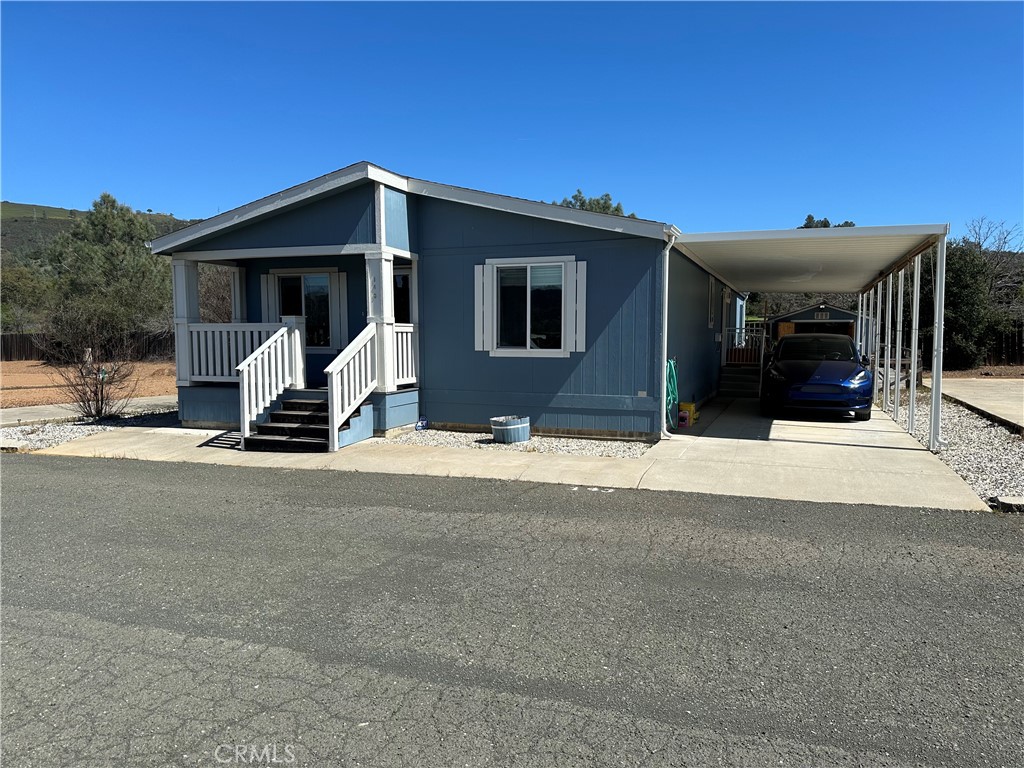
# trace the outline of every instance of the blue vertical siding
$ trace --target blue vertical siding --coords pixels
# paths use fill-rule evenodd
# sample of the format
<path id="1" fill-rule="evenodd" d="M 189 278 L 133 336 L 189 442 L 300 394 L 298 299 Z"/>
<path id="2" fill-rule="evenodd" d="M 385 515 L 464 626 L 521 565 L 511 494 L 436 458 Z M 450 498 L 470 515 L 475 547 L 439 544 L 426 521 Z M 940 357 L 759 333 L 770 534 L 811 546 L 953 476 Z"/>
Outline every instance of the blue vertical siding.
<path id="1" fill-rule="evenodd" d="M 194 251 L 371 243 L 375 240 L 373 184 L 366 183 L 337 194 L 318 199 L 246 224 L 238 228 L 190 245 L 183 251 Z"/>
<path id="2" fill-rule="evenodd" d="M 489 417 L 512 414 L 528 416 L 540 428 L 655 433 L 659 423 L 658 389 L 661 380 L 656 348 L 659 297 L 656 269 L 661 246 L 655 241 L 478 208 L 423 197 L 417 201 L 417 227 L 419 232 L 421 349 L 420 410 L 432 422 L 487 425 Z M 587 351 L 564 358 L 500 358 L 474 350 L 474 266 L 490 258 L 508 258 L 570 254 L 587 263 Z"/>
<path id="3" fill-rule="evenodd" d="M 669 276 L 669 316 L 668 355 L 677 359 L 679 399 L 683 402 L 700 402 L 717 390 L 721 361 L 721 341 L 716 341 L 716 334 L 721 334 L 726 323 L 722 308 L 722 289 L 726 286 L 714 279 L 715 322 L 713 328 L 708 328 L 708 298 L 709 282 L 707 273 L 681 255 L 673 251 L 670 259 Z"/>

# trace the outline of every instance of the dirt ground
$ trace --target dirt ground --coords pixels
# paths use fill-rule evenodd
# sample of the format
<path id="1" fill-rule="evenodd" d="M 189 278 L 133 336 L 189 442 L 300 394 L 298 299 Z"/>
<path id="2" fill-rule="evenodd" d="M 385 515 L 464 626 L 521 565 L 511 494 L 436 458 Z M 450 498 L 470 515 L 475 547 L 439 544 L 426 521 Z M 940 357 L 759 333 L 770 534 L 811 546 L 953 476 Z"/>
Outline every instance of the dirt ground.
<path id="1" fill-rule="evenodd" d="M 4 408 L 37 405 L 59 404 L 68 402 L 69 398 L 58 385 L 59 378 L 55 369 L 39 361 L 5 361 L 0 364 L 0 407 Z M 142 397 L 176 394 L 174 363 L 167 361 L 138 363 L 136 370 L 140 380 L 135 396 Z"/>

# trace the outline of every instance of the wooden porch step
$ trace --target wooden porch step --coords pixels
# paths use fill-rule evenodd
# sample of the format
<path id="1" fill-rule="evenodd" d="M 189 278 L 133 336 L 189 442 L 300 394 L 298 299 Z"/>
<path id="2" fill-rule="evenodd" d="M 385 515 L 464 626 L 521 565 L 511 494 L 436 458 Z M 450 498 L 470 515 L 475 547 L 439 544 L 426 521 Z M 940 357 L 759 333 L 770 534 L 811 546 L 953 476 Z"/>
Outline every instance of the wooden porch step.
<path id="1" fill-rule="evenodd" d="M 306 437 L 327 440 L 329 436 L 329 425 L 323 424 L 284 423 L 272 421 L 256 425 L 256 434 L 263 436 L 281 436 Z M 348 428 L 347 424 L 340 429 L 344 430 Z"/>
<path id="2" fill-rule="evenodd" d="M 326 398 L 322 399 L 280 399 L 281 409 L 291 411 L 327 412 L 328 408 L 328 403 Z"/>
<path id="3" fill-rule="evenodd" d="M 268 421 L 274 423 L 305 424 L 318 424 L 327 425 L 329 422 L 329 413 L 323 410 L 317 411 L 291 410 L 279 410 L 271 413 Z"/>

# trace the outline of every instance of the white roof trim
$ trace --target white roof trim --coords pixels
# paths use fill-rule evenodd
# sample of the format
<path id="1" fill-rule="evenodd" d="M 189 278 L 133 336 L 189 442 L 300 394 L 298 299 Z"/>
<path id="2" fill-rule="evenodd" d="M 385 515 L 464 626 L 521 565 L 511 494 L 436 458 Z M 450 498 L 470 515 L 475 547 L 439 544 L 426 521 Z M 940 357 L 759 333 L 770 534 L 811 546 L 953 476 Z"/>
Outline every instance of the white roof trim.
<path id="1" fill-rule="evenodd" d="M 665 239 L 665 232 L 671 225 L 658 222 L 615 215 L 583 211 L 545 202 L 534 201 L 410 178 L 408 192 L 435 198 L 554 221 L 661 240 Z"/>
<path id="2" fill-rule="evenodd" d="M 371 166 L 365 162 L 361 162 L 257 200 L 156 239 L 151 244 L 152 253 L 168 253 L 195 240 L 208 237 L 220 231 L 323 194 L 340 189 L 370 177 L 369 170 Z"/>

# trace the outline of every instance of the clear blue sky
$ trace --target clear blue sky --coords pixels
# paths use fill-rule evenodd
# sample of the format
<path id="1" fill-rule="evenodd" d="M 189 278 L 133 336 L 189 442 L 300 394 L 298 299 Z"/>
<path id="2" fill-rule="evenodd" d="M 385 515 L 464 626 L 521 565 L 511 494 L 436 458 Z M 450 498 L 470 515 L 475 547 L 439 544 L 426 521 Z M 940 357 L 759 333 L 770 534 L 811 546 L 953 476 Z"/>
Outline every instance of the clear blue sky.
<path id="1" fill-rule="evenodd" d="M 402 174 L 532 199 L 562 199 L 580 186 L 589 196 L 609 192 L 629 210 L 694 231 L 796 227 L 808 213 L 867 224 L 951 222 L 955 234 L 978 215 L 1015 224 L 1024 220 L 1024 3 L 625 4 L 250 4 L 2 3 L 2 198 L 83 209 L 104 190 L 134 207 L 199 219 L 363 159 Z"/>

